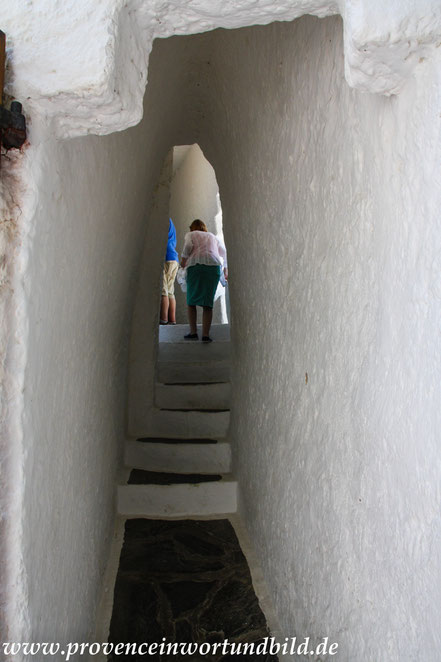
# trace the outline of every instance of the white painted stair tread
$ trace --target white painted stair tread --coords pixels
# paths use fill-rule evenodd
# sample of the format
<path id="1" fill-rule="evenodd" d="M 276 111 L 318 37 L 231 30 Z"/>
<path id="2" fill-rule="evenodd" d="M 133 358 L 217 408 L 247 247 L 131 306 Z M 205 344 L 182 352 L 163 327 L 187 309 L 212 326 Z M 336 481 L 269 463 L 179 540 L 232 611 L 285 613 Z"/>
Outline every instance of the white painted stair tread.
<path id="1" fill-rule="evenodd" d="M 181 439 L 214 439 L 225 438 L 227 435 L 230 417 L 230 411 L 213 412 L 189 411 L 175 411 L 154 409 L 149 416 L 145 426 L 146 429 L 140 431 L 137 436 L 142 437 L 174 438 Z"/>
<path id="2" fill-rule="evenodd" d="M 157 377 L 158 381 L 164 384 L 191 384 L 214 383 L 224 383 L 229 382 L 230 376 L 230 363 L 228 359 L 221 361 L 198 362 L 186 363 L 158 362 L 157 367 Z"/>
<path id="3" fill-rule="evenodd" d="M 228 325 L 215 325 L 212 330 L 213 343 L 209 344 L 184 340 L 185 327 L 161 327 L 157 371 L 159 383 L 155 386 L 155 408 L 149 416 L 145 426 L 139 436 L 167 439 L 197 440 L 226 438 L 230 417 L 229 407 L 230 401 L 229 364 L 230 350 Z M 224 475 L 222 480 L 195 483 L 153 484 L 131 484 L 118 486 L 118 513 L 130 517 L 139 516 L 157 518 L 208 517 L 235 513 L 237 509 L 237 482 L 225 477 L 231 470 L 231 448 L 227 442 L 209 443 L 172 443 L 128 441 L 125 447 L 125 466 L 148 471 L 182 474 Z"/>
<path id="4" fill-rule="evenodd" d="M 184 339 L 184 335 L 189 332 L 189 327 L 185 324 L 180 324 L 176 325 L 165 325 L 159 327 L 159 342 L 189 342 Z M 212 324 L 210 332 L 210 336 L 213 338 L 214 342 L 225 342 L 230 340 L 230 326 L 227 324 Z M 202 329 L 201 325 L 198 325 L 198 332 L 200 339 L 202 336 Z"/>
<path id="5" fill-rule="evenodd" d="M 230 383 L 200 384 L 189 384 L 167 385 L 157 383 L 155 387 L 155 403 L 158 408 L 165 409 L 197 409 L 224 410 L 229 409 L 230 399 Z"/>
<path id="6" fill-rule="evenodd" d="M 158 346 L 158 362 L 186 363 L 197 362 L 210 362 L 222 360 L 228 360 L 230 357 L 230 342 L 221 342 L 203 343 L 199 341 L 185 341 L 181 343 L 176 343 L 168 342 L 164 343 L 160 342 Z"/>
<path id="7" fill-rule="evenodd" d="M 141 442 L 136 441 L 127 441 L 125 447 L 125 466 L 149 471 L 186 474 L 225 474 L 231 472 L 231 448 L 229 443 L 225 442 L 202 444 L 182 443 L 174 444 Z"/>
<path id="8" fill-rule="evenodd" d="M 237 509 L 237 481 L 224 479 L 219 481 L 193 484 L 151 485 L 123 485 L 118 487 L 118 511 L 119 515 L 167 518 L 208 516 L 235 513 Z"/>

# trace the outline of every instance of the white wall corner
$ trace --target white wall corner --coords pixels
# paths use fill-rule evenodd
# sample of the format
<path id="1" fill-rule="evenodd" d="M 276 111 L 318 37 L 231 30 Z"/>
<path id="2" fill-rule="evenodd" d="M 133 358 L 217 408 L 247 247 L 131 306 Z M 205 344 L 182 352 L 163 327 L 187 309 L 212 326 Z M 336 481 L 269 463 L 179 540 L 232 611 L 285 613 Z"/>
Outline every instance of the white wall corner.
<path id="1" fill-rule="evenodd" d="M 146 83 L 147 64 L 153 38 L 150 30 L 146 29 L 133 3 L 128 5 L 121 0 L 85 0 L 66 7 L 55 7 L 50 0 L 39 0 L 30 6 L 25 0 L 17 0 L 13 7 L 7 0 L 0 0 L 1 26 L 7 37 L 8 72 L 6 91 L 23 103 L 25 114 L 42 113 L 54 119 L 58 136 L 63 138 L 91 134 L 103 135 L 127 128 L 138 123 L 142 117 L 142 104 Z"/>
<path id="2" fill-rule="evenodd" d="M 90 134 L 103 135 L 135 126 L 142 118 L 149 56 L 155 37 L 166 37 L 176 34 L 193 34 L 221 27 L 235 28 L 278 20 L 291 20 L 306 13 L 322 16 L 337 13 L 336 0 L 282 0 L 275 11 L 273 0 L 264 0 L 256 7 L 254 0 L 244 0 L 241 4 L 200 0 L 191 4 L 183 0 L 171 2 L 148 2 L 144 0 L 85 0 L 66 6 L 54 7 L 52 0 L 38 0 L 30 5 L 26 0 L 16 0 L 11 7 L 9 0 L 0 0 L 1 28 L 7 34 L 8 70 L 6 92 L 24 103 L 25 114 L 43 113 L 54 120 L 58 137 L 66 138 Z"/>
<path id="3" fill-rule="evenodd" d="M 51 0 L 39 0 L 30 6 L 26 0 L 17 0 L 12 7 L 8 0 L 0 0 L 2 28 L 7 34 L 9 65 L 7 92 L 24 103 L 25 113 L 42 112 L 54 119 L 58 136 L 64 138 L 90 134 L 103 135 L 133 126 L 141 120 L 143 98 L 147 81 L 148 60 L 154 38 L 202 32 L 219 27 L 236 28 L 279 20 L 288 21 L 307 13 L 322 17 L 338 13 L 338 0 L 283 0 L 275 7 L 272 1 L 243 0 L 239 7 L 236 3 L 212 3 L 207 0 L 189 4 L 183 0 L 172 3 L 148 3 L 143 0 L 83 0 L 67 7 L 55 8 Z M 340 0 L 340 12 L 345 22 L 345 47 L 346 77 L 350 86 L 366 91 L 384 94 L 397 94 L 422 54 L 441 39 L 441 9 L 437 0 L 422 0 L 416 5 L 409 0 Z"/>
<path id="4" fill-rule="evenodd" d="M 387 95 L 398 94 L 421 58 L 426 57 L 430 49 L 441 44 L 441 7 L 438 0 L 422 0 L 417 3 L 407 0 L 341 0 L 341 13 L 344 23 L 345 76 L 349 85 L 362 91 Z"/>

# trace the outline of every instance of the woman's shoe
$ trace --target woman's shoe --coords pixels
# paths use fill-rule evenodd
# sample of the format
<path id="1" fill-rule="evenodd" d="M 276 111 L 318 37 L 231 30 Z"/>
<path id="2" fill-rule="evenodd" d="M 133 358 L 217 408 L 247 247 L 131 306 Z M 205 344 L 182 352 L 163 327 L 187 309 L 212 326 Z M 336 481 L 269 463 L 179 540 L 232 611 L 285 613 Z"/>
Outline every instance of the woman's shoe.
<path id="1" fill-rule="evenodd" d="M 189 333 L 185 335 L 184 334 L 184 339 L 191 340 L 198 340 L 198 335 L 197 333 L 191 334 L 193 333 Z"/>
<path id="2" fill-rule="evenodd" d="M 165 321 L 161 319 L 160 320 L 160 325 L 167 325 L 168 323 L 165 319 Z"/>
<path id="3" fill-rule="evenodd" d="M 207 343 L 209 343 L 213 341 L 209 336 L 203 336 L 202 338 L 202 342 Z"/>

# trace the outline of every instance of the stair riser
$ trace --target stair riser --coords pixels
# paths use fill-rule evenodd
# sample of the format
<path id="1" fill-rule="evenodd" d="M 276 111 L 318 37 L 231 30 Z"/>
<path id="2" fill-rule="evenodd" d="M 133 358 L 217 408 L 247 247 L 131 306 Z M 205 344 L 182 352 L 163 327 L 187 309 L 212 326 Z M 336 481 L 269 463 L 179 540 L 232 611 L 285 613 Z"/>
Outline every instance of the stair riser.
<path id="1" fill-rule="evenodd" d="M 226 438 L 229 426 L 230 412 L 222 412 L 176 411 L 156 410 L 149 417 L 145 429 L 139 431 L 137 436 L 142 437 L 147 437 L 185 439 L 222 439 Z"/>
<path id="2" fill-rule="evenodd" d="M 237 483 L 233 481 L 221 481 L 209 483 L 164 485 L 126 485 L 118 487 L 118 511 L 119 515 L 159 518 L 194 517 L 235 513 L 237 509 Z"/>
<path id="3" fill-rule="evenodd" d="M 187 474 L 226 474 L 231 472 L 231 449 L 229 443 L 205 444 L 169 444 L 138 442 L 126 442 L 125 453 L 125 463 L 127 467 L 159 472 Z"/>
<path id="4" fill-rule="evenodd" d="M 230 384 L 194 385 L 172 385 L 156 384 L 155 391 L 155 403 L 158 408 L 163 409 L 181 409 L 192 410 L 197 409 L 224 410 L 229 409 L 230 397 Z"/>
<path id="5" fill-rule="evenodd" d="M 205 344 L 198 341 L 188 341 L 185 343 L 159 343 L 158 352 L 158 360 L 162 362 L 182 363 L 195 362 L 210 362 L 230 359 L 230 344 L 225 342 L 223 343 L 215 343 Z"/>
<path id="6" fill-rule="evenodd" d="M 157 377 L 159 382 L 165 384 L 191 384 L 214 383 L 225 383 L 229 382 L 230 376 L 230 363 L 226 361 L 224 362 L 213 362 L 213 364 L 198 364 L 200 363 L 181 364 L 165 363 L 159 362 L 157 369 Z"/>

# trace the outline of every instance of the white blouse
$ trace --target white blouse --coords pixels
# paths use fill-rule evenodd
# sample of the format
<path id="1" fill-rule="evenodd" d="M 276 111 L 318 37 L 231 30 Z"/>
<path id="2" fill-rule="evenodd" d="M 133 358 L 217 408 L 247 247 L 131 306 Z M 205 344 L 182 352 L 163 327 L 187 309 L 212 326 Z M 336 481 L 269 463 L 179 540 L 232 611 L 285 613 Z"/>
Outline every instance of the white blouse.
<path id="1" fill-rule="evenodd" d="M 210 265 L 219 265 L 227 268 L 227 260 L 226 249 L 216 236 L 210 232 L 198 231 L 192 231 L 185 235 L 184 246 L 181 256 L 187 260 L 186 267 L 190 267 L 196 264 Z"/>

